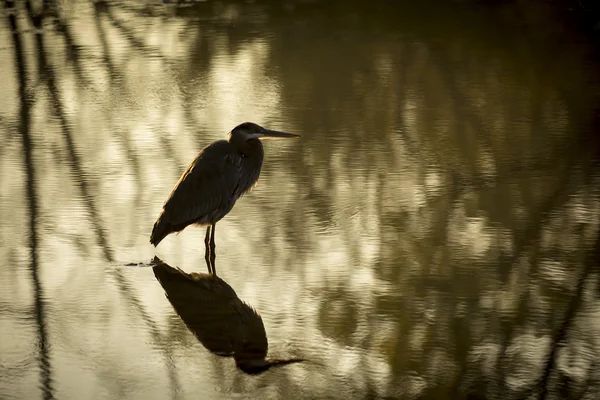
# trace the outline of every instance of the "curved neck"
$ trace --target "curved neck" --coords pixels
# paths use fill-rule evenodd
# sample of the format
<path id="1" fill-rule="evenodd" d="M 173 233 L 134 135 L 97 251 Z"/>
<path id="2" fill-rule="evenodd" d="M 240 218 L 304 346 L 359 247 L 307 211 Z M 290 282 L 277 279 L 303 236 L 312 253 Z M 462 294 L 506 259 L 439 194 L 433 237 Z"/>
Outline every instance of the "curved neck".
<path id="1" fill-rule="evenodd" d="M 240 194 L 249 190 L 255 185 L 259 177 L 264 157 L 263 147 L 261 143 L 258 139 L 245 140 L 232 136 L 229 141 L 238 152 L 240 153 L 241 157 L 240 171 L 242 175 L 240 179 L 241 181 L 239 186 Z"/>
<path id="2" fill-rule="evenodd" d="M 258 159 L 262 160 L 264 153 L 262 143 L 257 139 L 244 140 L 238 136 L 232 136 L 229 140 L 240 153 L 249 158 Z"/>

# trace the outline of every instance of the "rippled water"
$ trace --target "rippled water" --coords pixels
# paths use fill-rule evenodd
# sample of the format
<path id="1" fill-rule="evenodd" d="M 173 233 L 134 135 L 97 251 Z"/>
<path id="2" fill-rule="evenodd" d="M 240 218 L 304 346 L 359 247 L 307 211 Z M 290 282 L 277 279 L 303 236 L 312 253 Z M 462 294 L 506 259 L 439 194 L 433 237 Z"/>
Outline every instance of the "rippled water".
<path id="1" fill-rule="evenodd" d="M 600 212 L 597 115 L 599 71 L 592 47 L 569 19 L 569 10 L 550 4 L 454 2 L 319 1 L 191 2 L 186 7 L 155 2 L 54 1 L 23 3 L 0 11 L 0 220 L 0 399 L 98 399 L 347 398 L 455 399 L 595 398 L 600 390 L 599 218 Z M 174 183 L 199 150 L 245 120 L 304 136 L 299 141 L 265 141 L 265 161 L 259 183 L 216 227 L 217 279 L 206 275 L 203 228 L 192 228 L 166 238 L 155 250 L 148 242 L 152 226 Z M 255 375 L 246 374 L 265 353 L 274 359 L 305 359 Z M 150 262 L 156 254 L 166 265 Z"/>

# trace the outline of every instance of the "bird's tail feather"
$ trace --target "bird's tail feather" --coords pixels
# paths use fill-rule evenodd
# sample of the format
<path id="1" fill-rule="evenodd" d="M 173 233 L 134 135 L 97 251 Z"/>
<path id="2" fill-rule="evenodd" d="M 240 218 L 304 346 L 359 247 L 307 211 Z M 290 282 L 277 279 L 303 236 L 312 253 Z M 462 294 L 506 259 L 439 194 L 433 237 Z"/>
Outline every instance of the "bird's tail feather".
<path id="1" fill-rule="evenodd" d="M 150 237 L 150 243 L 156 247 L 170 232 L 171 234 L 170 226 L 163 218 L 162 212 L 161 214 L 155 223 Z"/>

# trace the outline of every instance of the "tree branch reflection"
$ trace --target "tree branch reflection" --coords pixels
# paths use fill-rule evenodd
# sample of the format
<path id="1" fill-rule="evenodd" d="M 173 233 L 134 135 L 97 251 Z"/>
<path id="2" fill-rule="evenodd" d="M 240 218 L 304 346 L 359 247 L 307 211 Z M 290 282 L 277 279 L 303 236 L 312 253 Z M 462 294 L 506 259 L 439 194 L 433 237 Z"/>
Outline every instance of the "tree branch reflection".
<path id="1" fill-rule="evenodd" d="M 526 38 L 503 30 L 499 38 L 487 37 L 483 19 L 471 10 L 427 10 L 423 4 L 378 3 L 379 12 L 353 1 L 340 8 L 321 2 L 296 2 L 294 12 L 264 6 L 267 2 L 205 2 L 172 16 L 159 5 L 149 11 L 127 4 L 100 1 L 83 5 L 74 16 L 59 2 L 45 0 L 47 11 L 58 14 L 58 34 L 45 34 L 32 44 L 39 63 L 39 82 L 48 86 L 50 97 L 41 96 L 39 113 L 32 113 L 31 82 L 27 118 L 43 125 L 56 159 L 65 154 L 65 164 L 37 170 L 37 207 L 62 216 L 72 211 L 51 197 L 58 185 L 75 183 L 72 196 L 78 220 L 92 222 L 75 243 L 70 232 L 51 225 L 37 242 L 68 249 L 70 257 L 106 265 L 123 254 L 145 253 L 147 221 L 153 214 L 148 198 L 163 185 L 168 171 L 183 170 L 182 156 L 225 120 L 244 114 L 288 121 L 308 135 L 296 152 L 276 154 L 283 162 L 267 165 L 257 190 L 235 210 L 227 228 L 232 261 L 249 255 L 260 268 L 227 270 L 231 285 L 247 284 L 263 314 L 283 327 L 272 335 L 298 334 L 315 346 L 313 357 L 329 357 L 327 368 L 313 370 L 308 363 L 289 369 L 302 372 L 270 384 L 285 396 L 305 381 L 323 379 L 336 398 L 518 398 L 557 395 L 566 387 L 576 397 L 590 396 L 598 386 L 598 356 L 589 328 L 597 301 L 587 301 L 595 275 L 582 255 L 597 227 L 597 194 L 584 194 L 598 183 L 597 167 L 587 166 L 592 146 L 578 141 L 589 128 L 587 117 L 593 98 L 582 91 L 595 74 L 577 73 L 576 53 L 546 59 Z M 212 343 L 221 329 L 258 331 L 253 361 L 240 361 L 238 367 L 250 370 L 267 361 L 265 328 L 225 282 L 208 275 L 189 275 L 165 265 L 154 269 L 176 311 L 192 331 L 205 317 L 216 321 L 212 331 L 195 333 L 207 349 L 235 356 L 233 332 L 227 344 Z M 158 347 L 160 375 L 165 364 L 173 397 L 190 382 L 179 362 L 199 362 L 173 344 L 189 346 L 187 330 L 171 318 L 165 335 L 144 291 L 157 286 L 110 268 L 112 279 L 91 289 L 113 289 L 126 306 L 112 305 L 101 290 L 94 297 L 70 281 L 61 283 L 60 293 L 78 293 L 102 307 L 113 328 L 148 336 L 144 356 L 152 357 Z M 163 250 L 187 262 L 196 242 L 188 231 Z M 252 391 L 244 374 L 234 374 L 232 385 L 220 380 L 221 390 Z M 18 132 L 10 111 L 2 111 L 2 127 Z M 100 89 L 89 97 L 80 77 L 85 74 Z M 127 366 L 114 372 L 124 385 L 131 379 Z M 212 316 L 203 315 L 192 302 L 211 304 Z M 52 25 L 30 12 L 33 26 Z M 31 308 L 0 305 L 8 314 Z M 195 288 L 214 285 L 222 297 Z M 93 335 L 94 327 L 73 328 L 73 332 Z M 48 186 L 41 174 L 62 175 Z M 100 248 L 100 260 L 80 244 Z M 309 397 L 320 398 L 320 388 L 311 384 Z M 0 157 L 11 163 L 9 147 L 0 150 Z M 272 304 L 271 291 L 279 291 L 281 304 Z M 113 379 L 111 372 L 100 376 L 100 386 Z M 216 363 L 215 372 L 226 375 L 225 363 Z M 442 15 L 451 11 L 463 27 Z M 571 358 L 584 367 L 568 370 Z M 134 319 L 123 328 L 117 318 Z M 425 10 L 430 19 L 412 18 Z M 92 35 L 80 22 L 91 21 Z M 288 213 L 279 203 L 293 204 Z M 247 21 L 263 21 L 247 29 Z"/>
<path id="2" fill-rule="evenodd" d="M 557 369 L 557 360 L 558 352 L 566 347 L 568 339 L 568 335 L 576 323 L 576 319 L 586 296 L 584 291 L 591 275 L 596 274 L 600 271 L 600 234 L 598 234 L 594 245 L 588 255 L 586 265 L 581 273 L 562 321 L 552 335 L 551 348 L 546 360 L 542 375 L 539 381 L 538 387 L 534 388 L 539 390 L 539 400 L 547 399 L 552 391 L 553 387 L 550 380 L 554 371 L 555 381 L 565 380 L 566 377 Z M 567 385 L 561 384 L 556 385 L 560 390 L 560 394 L 562 398 L 572 398 L 577 388 L 571 388 L 569 393 Z M 585 393 L 589 388 L 591 377 L 587 377 L 587 383 L 582 389 L 579 398 L 584 398 Z M 594 365 L 598 362 L 592 362 L 592 370 Z M 593 290 L 596 288 L 589 288 Z"/>
<path id="3" fill-rule="evenodd" d="M 23 143 L 24 161 L 27 176 L 26 189 L 29 212 L 29 233 L 30 269 L 34 292 L 34 315 L 38 333 L 39 363 L 43 396 L 45 400 L 54 399 L 54 391 L 52 379 L 52 366 L 49 354 L 49 344 L 45 311 L 45 303 L 43 290 L 40 279 L 38 261 L 38 245 L 39 241 L 38 226 L 38 197 L 36 189 L 36 172 L 32 152 L 33 145 L 30 134 L 31 103 L 30 97 L 27 93 L 27 70 L 23 53 L 23 47 L 18 29 L 16 14 L 12 11 L 8 16 L 12 34 L 19 90 L 20 109 L 19 118 L 19 129 Z M 6 8 L 11 11 L 15 10 L 13 1 L 6 1 Z"/>
<path id="4" fill-rule="evenodd" d="M 40 73 L 45 75 L 47 82 L 47 86 L 52 106 L 58 117 L 61 127 L 61 132 L 65 141 L 69 163 L 72 170 L 73 176 L 78 185 L 82 195 L 82 199 L 86 205 L 97 239 L 99 245 L 103 252 L 104 257 L 109 261 L 114 261 L 113 251 L 110 247 L 108 242 L 106 233 L 100 220 L 100 216 L 96 205 L 95 198 L 91 192 L 87 179 L 85 178 L 86 174 L 83 170 L 81 159 L 74 142 L 70 124 L 68 122 L 60 96 L 58 85 L 56 81 L 54 68 L 48 64 L 46 57 L 46 51 L 44 43 L 44 39 L 42 35 L 37 35 L 36 40 L 37 54 L 40 65 Z"/>
<path id="5" fill-rule="evenodd" d="M 106 261 L 110 263 L 114 261 L 114 252 L 108 241 L 107 234 L 102 222 L 96 202 L 96 198 L 87 180 L 88 173 L 84 171 L 80 154 L 76 148 L 71 127 L 67 118 L 61 98 L 59 87 L 55 74 L 55 69 L 47 61 L 45 44 L 43 35 L 36 35 L 36 42 L 37 54 L 40 66 L 40 74 L 44 74 L 53 109 L 57 116 L 60 123 L 62 135 L 65 141 L 69 165 L 72 171 L 73 177 L 79 188 L 81 194 L 81 198 L 86 206 L 98 244 Z M 160 340 L 160 336 L 153 320 L 145 311 L 141 302 L 130 290 L 125 278 L 118 269 L 113 269 L 119 290 L 123 295 L 136 309 L 149 328 L 150 332 L 157 344 Z M 173 393 L 178 391 L 178 382 L 171 359 L 167 354 L 165 356 Z M 44 15 L 30 19 L 41 28 Z M 30 14 L 33 9 L 29 6 L 27 9 Z M 74 62 L 78 62 L 77 56 Z"/>

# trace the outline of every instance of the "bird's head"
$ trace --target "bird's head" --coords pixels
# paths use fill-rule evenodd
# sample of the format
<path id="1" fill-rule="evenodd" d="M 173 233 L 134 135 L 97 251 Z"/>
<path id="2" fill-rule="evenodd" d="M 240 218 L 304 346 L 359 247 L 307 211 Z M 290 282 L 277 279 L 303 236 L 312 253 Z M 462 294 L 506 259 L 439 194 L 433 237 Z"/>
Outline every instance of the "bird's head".
<path id="1" fill-rule="evenodd" d="M 266 129 L 254 123 L 246 122 L 235 127 L 230 133 L 230 141 L 243 142 L 254 139 L 277 138 L 299 138 L 301 135 L 277 131 Z"/>

